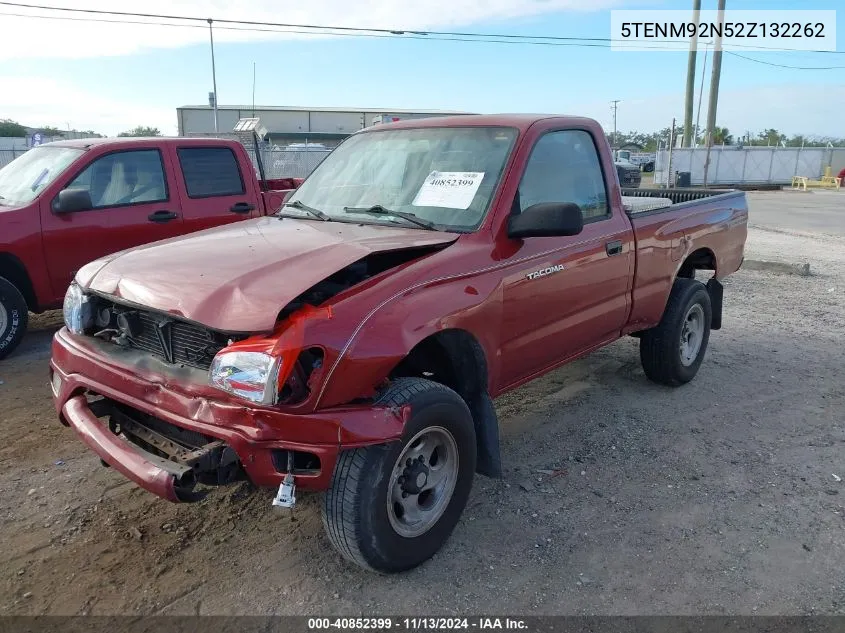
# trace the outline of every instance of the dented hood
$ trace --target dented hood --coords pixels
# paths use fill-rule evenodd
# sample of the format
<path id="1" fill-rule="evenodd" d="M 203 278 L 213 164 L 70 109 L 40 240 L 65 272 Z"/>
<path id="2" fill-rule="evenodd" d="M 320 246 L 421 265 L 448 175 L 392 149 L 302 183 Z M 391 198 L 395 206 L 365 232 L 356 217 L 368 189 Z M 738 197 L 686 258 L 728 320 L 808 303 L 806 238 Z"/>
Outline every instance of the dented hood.
<path id="1" fill-rule="evenodd" d="M 257 220 L 240 222 L 182 237 L 143 246 L 92 262 L 79 271 L 76 278 L 83 287 L 137 304 L 183 317 L 221 331 L 252 332 L 272 330 L 281 309 L 305 290 L 346 266 L 372 253 L 451 243 L 457 234 L 394 227 L 300 220 L 289 218 L 266 217 Z"/>

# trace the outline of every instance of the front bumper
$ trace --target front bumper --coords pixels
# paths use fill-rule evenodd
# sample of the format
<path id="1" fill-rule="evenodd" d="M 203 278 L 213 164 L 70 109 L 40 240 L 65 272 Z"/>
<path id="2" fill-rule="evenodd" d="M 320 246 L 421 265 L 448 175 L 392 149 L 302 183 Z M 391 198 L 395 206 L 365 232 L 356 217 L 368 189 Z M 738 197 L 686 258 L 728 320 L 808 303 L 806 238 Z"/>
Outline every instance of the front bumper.
<path id="1" fill-rule="evenodd" d="M 174 462 L 146 451 L 121 435 L 116 435 L 98 416 L 89 400 L 98 396 L 178 428 L 222 441 L 234 451 L 246 476 L 255 486 L 274 487 L 280 485 L 286 473 L 284 464 L 279 467 L 278 451 L 307 452 L 319 458 L 319 469 L 294 474 L 297 486 L 305 490 L 324 490 L 329 487 L 339 450 L 389 442 L 401 436 L 406 412 L 400 409 L 361 406 L 330 409 L 306 414 L 293 414 L 270 408 L 252 406 L 190 379 L 192 370 L 169 369 L 138 352 L 123 350 L 91 338 L 72 335 L 63 328 L 54 337 L 50 364 L 55 406 L 62 423 L 71 426 L 100 458 L 143 488 L 170 501 L 187 500 L 180 490 L 180 480 L 184 469 Z"/>

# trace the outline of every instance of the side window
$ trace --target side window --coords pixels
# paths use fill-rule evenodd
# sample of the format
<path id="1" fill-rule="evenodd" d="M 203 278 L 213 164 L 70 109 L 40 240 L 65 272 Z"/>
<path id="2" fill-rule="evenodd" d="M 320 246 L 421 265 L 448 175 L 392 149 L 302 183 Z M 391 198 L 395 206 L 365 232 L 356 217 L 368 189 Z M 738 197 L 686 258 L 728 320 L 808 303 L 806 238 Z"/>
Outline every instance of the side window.
<path id="1" fill-rule="evenodd" d="M 535 204 L 545 202 L 574 202 L 581 208 L 585 223 L 609 217 L 608 198 L 602 171 L 596 147 L 590 134 L 579 129 L 549 133 L 540 138 L 532 150 L 519 187 L 519 206 L 521 211 Z"/>
<path id="2" fill-rule="evenodd" d="M 65 189 L 82 189 L 88 191 L 94 209 L 108 207 L 164 201 L 169 200 L 161 156 L 158 150 L 139 150 L 112 153 L 98 159 L 85 168 Z"/>
<path id="3" fill-rule="evenodd" d="M 245 188 L 235 154 L 229 147 L 198 147 L 196 148 L 182 148 L 177 150 L 187 193 L 190 198 L 200 198 L 216 196 L 239 195 L 245 193 Z"/>

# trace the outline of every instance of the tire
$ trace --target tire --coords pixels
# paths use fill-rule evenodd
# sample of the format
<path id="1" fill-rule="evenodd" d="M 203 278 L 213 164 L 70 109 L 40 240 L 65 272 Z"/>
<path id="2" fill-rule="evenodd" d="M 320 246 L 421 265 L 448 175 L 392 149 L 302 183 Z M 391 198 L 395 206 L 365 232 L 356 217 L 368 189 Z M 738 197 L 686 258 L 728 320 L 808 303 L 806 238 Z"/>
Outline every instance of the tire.
<path id="1" fill-rule="evenodd" d="M 695 377 L 704 358 L 709 338 L 712 315 L 710 298 L 704 285 L 692 279 L 681 278 L 675 281 L 660 323 L 654 328 L 644 331 L 640 339 L 640 355 L 642 366 L 646 375 L 651 381 L 668 386 L 677 386 L 687 383 Z M 690 334 L 694 331 L 700 332 L 697 346 Z M 692 319 L 697 322 L 685 327 L 688 319 Z M 685 346 L 682 342 L 682 334 L 688 342 Z"/>
<path id="2" fill-rule="evenodd" d="M 400 378 L 390 384 L 375 403 L 380 406 L 398 407 L 411 406 L 401 441 L 343 451 L 336 462 L 330 489 L 325 493 L 322 511 L 323 524 L 331 544 L 347 559 L 364 568 L 380 572 L 398 572 L 414 568 L 435 554 L 447 540 L 457 523 L 468 499 L 476 465 L 476 442 L 473 421 L 467 405 L 457 393 L 441 384 L 418 378 Z M 424 455 L 426 446 L 439 446 L 419 467 L 413 459 L 409 467 L 406 457 Z M 406 486 L 423 488 L 420 494 L 403 493 L 402 502 L 390 502 Z M 412 510 L 427 518 L 420 523 L 412 525 L 408 519 Z M 439 483 L 427 492 L 425 487 L 436 471 L 440 473 Z M 432 443 L 420 445 L 416 439 L 421 435 Z M 400 472 L 406 477 L 406 484 L 396 480 Z M 397 461 L 401 457 L 407 466 L 400 470 Z M 403 515 L 404 503 L 409 507 L 408 517 Z M 411 533 L 424 527 L 427 520 L 430 524 L 420 533 Z"/>
<path id="3" fill-rule="evenodd" d="M 0 359 L 4 358 L 14 350 L 20 343 L 27 328 L 28 320 L 28 310 L 26 302 L 19 290 L 10 282 L 4 278 L 0 277 Z"/>

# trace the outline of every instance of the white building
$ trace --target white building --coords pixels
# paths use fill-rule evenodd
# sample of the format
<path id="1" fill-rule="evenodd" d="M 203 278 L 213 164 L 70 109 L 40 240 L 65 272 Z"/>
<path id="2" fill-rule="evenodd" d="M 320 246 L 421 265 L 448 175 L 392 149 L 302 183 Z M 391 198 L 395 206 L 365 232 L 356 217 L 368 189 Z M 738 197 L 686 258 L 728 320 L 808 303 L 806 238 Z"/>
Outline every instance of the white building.
<path id="1" fill-rule="evenodd" d="M 393 118 L 423 118 L 427 117 L 470 114 L 466 112 L 361 109 L 353 108 L 313 108 L 278 106 L 218 106 L 218 124 L 219 134 L 231 133 L 239 118 L 258 117 L 268 132 L 268 139 L 271 144 L 282 146 L 292 143 L 318 143 L 332 148 L 346 137 L 356 131 L 369 126 L 379 117 L 389 120 Z M 180 136 L 206 136 L 215 135 L 214 114 L 212 107 L 207 105 L 177 107 L 178 130 Z"/>

